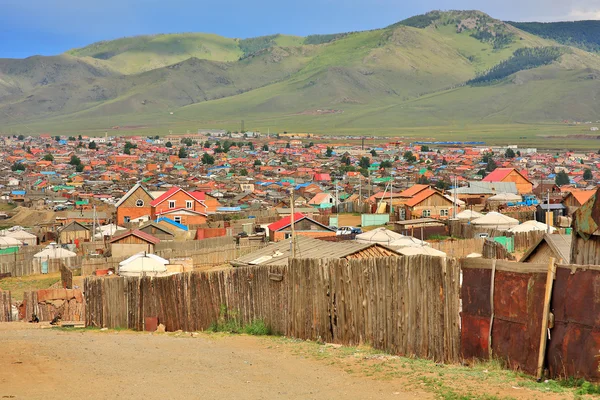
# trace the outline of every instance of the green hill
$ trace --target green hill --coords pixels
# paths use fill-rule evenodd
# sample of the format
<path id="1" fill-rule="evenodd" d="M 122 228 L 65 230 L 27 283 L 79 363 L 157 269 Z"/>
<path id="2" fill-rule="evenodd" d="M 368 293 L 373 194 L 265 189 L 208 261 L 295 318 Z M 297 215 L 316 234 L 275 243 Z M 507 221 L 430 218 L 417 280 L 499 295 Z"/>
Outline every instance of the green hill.
<path id="1" fill-rule="evenodd" d="M 519 29 L 544 38 L 550 39 L 562 44 L 570 46 L 578 47 L 584 50 L 596 52 L 600 51 L 600 21 L 592 20 L 586 21 L 558 22 L 543 23 L 537 22 L 507 22 L 511 25 Z"/>
<path id="2" fill-rule="evenodd" d="M 327 133 L 383 133 L 430 126 L 463 126 L 473 124 L 535 124 L 599 119 L 594 99 L 600 74 L 600 58 L 594 54 L 529 33 L 477 11 L 434 12 L 413 17 L 379 30 L 303 37 L 276 35 L 247 39 L 230 39 L 208 34 L 183 34 L 144 36 L 101 42 L 54 57 L 34 57 L 23 60 L 0 60 L 0 124 L 10 131 L 26 129 L 32 132 L 103 131 L 115 126 L 143 126 L 140 131 L 157 133 L 211 126 L 236 129 L 243 118 L 248 128 L 263 130 L 305 130 Z"/>

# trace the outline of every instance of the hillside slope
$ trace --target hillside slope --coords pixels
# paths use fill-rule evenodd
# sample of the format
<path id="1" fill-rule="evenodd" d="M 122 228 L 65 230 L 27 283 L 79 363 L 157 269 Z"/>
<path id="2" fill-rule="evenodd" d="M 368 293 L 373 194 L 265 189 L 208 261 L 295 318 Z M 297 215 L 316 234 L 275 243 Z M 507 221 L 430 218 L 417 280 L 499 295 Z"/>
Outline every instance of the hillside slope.
<path id="1" fill-rule="evenodd" d="M 116 125 L 141 125 L 163 129 L 195 128 L 207 125 L 234 128 L 240 119 L 249 121 L 253 129 L 315 130 L 321 132 L 407 126 L 426 126 L 450 124 L 459 121 L 471 123 L 552 122 L 563 120 L 596 120 L 600 57 L 582 50 L 561 46 L 555 41 L 539 37 L 477 11 L 428 12 L 382 29 L 333 35 L 316 35 L 305 38 L 277 35 L 239 40 L 204 34 L 145 36 L 98 43 L 55 57 L 40 57 L 22 60 L 0 60 L 0 124 L 16 129 L 24 123 L 30 131 L 72 131 L 84 129 L 106 129 Z"/>

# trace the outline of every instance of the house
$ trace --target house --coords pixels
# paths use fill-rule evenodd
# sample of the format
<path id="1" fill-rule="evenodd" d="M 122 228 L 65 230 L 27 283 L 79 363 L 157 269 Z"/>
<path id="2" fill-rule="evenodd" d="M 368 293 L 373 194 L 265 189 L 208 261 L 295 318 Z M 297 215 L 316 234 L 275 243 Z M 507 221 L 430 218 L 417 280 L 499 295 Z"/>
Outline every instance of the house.
<path id="1" fill-rule="evenodd" d="M 381 257 L 400 256 L 397 252 L 379 243 L 360 243 L 352 241 L 336 242 L 331 242 L 304 236 L 298 236 L 296 239 L 296 255 L 305 258 L 322 258 L 325 254 L 328 258 L 351 259 L 380 258 Z M 291 256 L 291 247 L 289 241 L 279 241 L 232 261 L 230 264 L 236 267 L 262 265 L 281 266 L 288 266 L 288 260 Z"/>
<path id="2" fill-rule="evenodd" d="M 530 263 L 547 264 L 551 257 L 555 259 L 557 263 L 570 264 L 571 260 L 571 254 L 572 235 L 551 234 L 544 234 L 537 243 L 530 247 L 520 260 L 523 263 Z"/>
<path id="3" fill-rule="evenodd" d="M 482 181 L 485 182 L 514 182 L 517 188 L 518 194 L 528 194 L 532 193 L 533 187 L 532 183 L 523 173 L 518 171 L 514 168 L 497 168 L 486 176 Z"/>
<path id="4" fill-rule="evenodd" d="M 317 193 L 307 204 L 311 206 L 320 209 L 326 209 L 331 208 L 337 204 L 335 197 L 329 193 L 321 192 L 323 193 Z"/>
<path id="5" fill-rule="evenodd" d="M 14 190 L 10 192 L 10 200 L 14 202 L 21 202 L 21 203 L 25 201 L 26 191 L 22 190 Z"/>
<path id="6" fill-rule="evenodd" d="M 131 188 L 116 204 L 115 206 L 117 210 L 117 220 L 116 224 L 120 225 L 128 223 L 132 220 L 145 216 L 151 216 L 152 212 L 152 208 L 151 204 L 154 199 L 150 192 L 145 187 L 138 183 Z"/>
<path id="7" fill-rule="evenodd" d="M 560 226 L 560 217 L 567 217 L 567 208 L 562 204 L 555 204 L 539 203 L 536 208 L 536 220 L 546 222 L 546 213 L 551 212 L 552 214 L 552 220 L 550 223 L 551 226 Z"/>
<path id="8" fill-rule="evenodd" d="M 151 202 L 152 212 L 152 219 L 156 219 L 160 217 L 166 217 L 180 224 L 187 225 L 196 225 L 205 223 L 207 220 L 207 212 L 208 208 L 197 192 L 190 193 L 179 187 L 174 187 Z"/>
<path id="9" fill-rule="evenodd" d="M 319 237 L 336 236 L 336 231 L 316 221 L 301 213 L 296 213 L 293 215 L 294 227 L 295 233 L 299 236 Z M 291 226 L 292 216 L 286 216 L 278 221 L 268 225 L 270 241 L 278 241 L 290 238 L 292 234 Z"/>
<path id="10" fill-rule="evenodd" d="M 142 232 L 149 234 L 163 241 L 171 241 L 175 239 L 175 234 L 167 228 L 152 221 L 150 221 L 137 228 Z"/>
<path id="11" fill-rule="evenodd" d="M 62 244 L 71 244 L 76 243 L 80 241 L 89 241 L 91 237 L 91 229 L 76 221 L 72 221 L 59 230 L 58 235 L 58 242 Z"/>
<path id="12" fill-rule="evenodd" d="M 136 229 L 137 230 L 130 230 L 124 233 L 114 237 L 110 240 L 112 256 L 115 257 L 124 257 L 139 253 L 140 252 L 154 253 L 155 245 L 161 242 L 159 239 L 149 234 Z"/>
<path id="13" fill-rule="evenodd" d="M 454 204 L 453 201 L 436 190 L 432 189 L 428 189 L 421 191 L 413 197 L 405 202 L 404 206 L 406 219 L 427 218 L 446 219 L 452 216 Z"/>

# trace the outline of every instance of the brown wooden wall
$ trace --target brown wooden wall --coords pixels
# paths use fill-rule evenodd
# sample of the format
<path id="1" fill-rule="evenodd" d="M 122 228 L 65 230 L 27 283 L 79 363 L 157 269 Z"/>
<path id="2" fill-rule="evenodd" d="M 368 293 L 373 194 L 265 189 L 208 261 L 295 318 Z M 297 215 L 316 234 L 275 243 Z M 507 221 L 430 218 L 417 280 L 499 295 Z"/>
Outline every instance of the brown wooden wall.
<path id="1" fill-rule="evenodd" d="M 370 343 L 373 347 L 393 353 L 432 359 L 439 361 L 457 361 L 459 354 L 459 269 L 456 261 L 424 256 L 358 260 L 293 260 L 290 265 L 283 267 L 262 266 L 241 268 L 214 272 L 196 272 L 161 278 L 87 278 L 85 282 L 86 302 L 86 325 L 102 327 L 126 327 L 142 331 L 145 317 L 157 317 L 168 331 L 182 330 L 191 331 L 206 329 L 219 318 L 221 308 L 245 323 L 261 318 L 275 331 L 292 337 L 351 345 Z"/>

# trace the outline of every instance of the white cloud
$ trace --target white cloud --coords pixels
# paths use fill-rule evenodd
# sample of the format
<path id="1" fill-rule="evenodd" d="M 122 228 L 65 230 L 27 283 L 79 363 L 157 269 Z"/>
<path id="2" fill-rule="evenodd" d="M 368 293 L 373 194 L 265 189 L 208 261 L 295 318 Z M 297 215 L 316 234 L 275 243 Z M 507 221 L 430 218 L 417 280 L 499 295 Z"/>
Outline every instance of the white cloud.
<path id="1" fill-rule="evenodd" d="M 600 20 L 600 9 L 574 9 L 569 12 L 568 19 L 571 20 Z"/>

